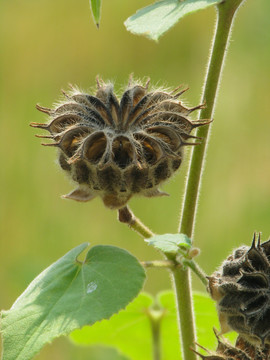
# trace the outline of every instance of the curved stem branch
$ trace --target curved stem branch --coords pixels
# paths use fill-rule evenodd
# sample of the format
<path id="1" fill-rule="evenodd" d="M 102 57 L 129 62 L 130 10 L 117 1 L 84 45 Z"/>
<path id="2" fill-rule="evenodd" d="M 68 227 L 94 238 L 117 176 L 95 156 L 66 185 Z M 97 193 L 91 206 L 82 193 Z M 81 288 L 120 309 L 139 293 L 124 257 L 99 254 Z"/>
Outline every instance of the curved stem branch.
<path id="1" fill-rule="evenodd" d="M 126 206 L 118 210 L 118 220 L 123 223 L 125 223 L 144 238 L 149 238 L 155 235 L 154 234 L 154 233 L 136 217 L 133 213 L 129 208 L 129 207 Z"/>
<path id="2" fill-rule="evenodd" d="M 184 266 L 188 266 L 189 268 L 193 270 L 193 271 L 201 281 L 203 284 L 203 285 L 207 286 L 208 282 L 206 276 L 206 274 L 204 272 L 195 261 L 186 259 L 185 258 L 182 262 Z"/>

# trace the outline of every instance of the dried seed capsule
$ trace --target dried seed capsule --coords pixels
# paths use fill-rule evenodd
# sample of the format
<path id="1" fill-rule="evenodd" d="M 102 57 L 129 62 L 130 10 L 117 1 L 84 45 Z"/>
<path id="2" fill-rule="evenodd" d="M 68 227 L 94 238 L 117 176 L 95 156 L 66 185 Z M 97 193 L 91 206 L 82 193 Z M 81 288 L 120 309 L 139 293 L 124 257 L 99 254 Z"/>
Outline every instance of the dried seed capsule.
<path id="1" fill-rule="evenodd" d="M 220 337 L 216 335 L 218 341 L 218 345 L 216 351 L 214 352 L 209 351 L 203 347 L 197 344 L 201 348 L 206 351 L 208 355 L 203 355 L 193 350 L 196 354 L 200 356 L 201 359 L 206 360 L 267 360 L 270 355 L 270 350 L 269 346 L 265 346 L 263 349 L 259 346 L 255 346 L 250 344 L 250 343 L 245 341 L 240 335 L 236 342 L 235 346 L 231 345 L 227 340 Z"/>
<path id="2" fill-rule="evenodd" d="M 101 197 L 105 205 L 113 209 L 122 208 L 134 194 L 150 197 L 164 195 L 158 188 L 161 183 L 172 176 L 181 164 L 183 156 L 183 146 L 198 144 L 186 142 L 190 138 L 198 138 L 189 134 L 193 129 L 209 123 L 211 121 L 190 121 L 187 116 L 195 110 L 202 108 L 201 104 L 193 108 L 188 108 L 182 105 L 177 99 L 185 90 L 178 92 L 152 91 L 148 91 L 148 81 L 145 86 L 138 84 L 130 83 L 119 101 L 113 91 L 113 85 L 97 81 L 97 90 L 95 95 L 83 93 L 73 87 L 70 93 L 63 92 L 67 100 L 53 109 L 45 108 L 37 105 L 37 109 L 49 115 L 51 119 L 48 124 L 31 123 L 31 126 L 49 131 L 50 135 L 40 137 L 50 138 L 55 142 L 45 145 L 59 147 L 59 164 L 79 186 L 69 194 L 63 197 L 80 201 L 88 201 L 97 196 Z"/>
<path id="3" fill-rule="evenodd" d="M 235 250 L 233 254 L 229 256 L 222 265 L 220 269 L 209 278 L 209 290 L 214 300 L 216 299 L 222 333 L 233 330 L 239 333 L 244 340 L 253 344 L 270 345 L 270 240 L 260 244 L 260 234 L 256 245 L 256 236 L 255 233 L 251 247 L 243 246 Z"/>

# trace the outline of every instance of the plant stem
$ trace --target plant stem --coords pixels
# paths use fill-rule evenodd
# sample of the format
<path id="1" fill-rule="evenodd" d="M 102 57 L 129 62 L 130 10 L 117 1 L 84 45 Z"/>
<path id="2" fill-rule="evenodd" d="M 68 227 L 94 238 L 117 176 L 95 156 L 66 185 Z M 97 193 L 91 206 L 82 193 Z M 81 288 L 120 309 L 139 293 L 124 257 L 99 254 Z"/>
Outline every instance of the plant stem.
<path id="1" fill-rule="evenodd" d="M 208 282 L 206 276 L 206 274 L 204 272 L 195 261 L 186 259 L 185 259 L 182 261 L 183 265 L 187 266 L 193 270 L 193 271 L 205 286 L 207 286 Z"/>
<path id="2" fill-rule="evenodd" d="M 193 270 L 193 271 L 204 285 L 207 286 L 208 283 L 206 275 L 204 272 L 194 260 L 188 259 L 182 259 L 181 262 L 177 262 L 170 260 L 162 260 L 142 261 L 140 262 L 143 267 L 146 268 L 164 268 L 171 269 L 171 270 L 175 268 L 188 267 Z"/>
<path id="3" fill-rule="evenodd" d="M 206 103 L 206 108 L 202 109 L 200 113 L 200 119 L 211 119 L 213 116 L 215 103 L 217 97 L 218 87 L 222 71 L 235 12 L 244 0 L 226 0 L 217 6 L 217 12 L 218 16 L 214 38 L 210 55 L 208 68 L 204 84 L 202 99 L 202 103 Z M 197 129 L 196 136 L 203 137 L 204 141 L 200 146 L 193 148 L 191 156 L 187 180 L 180 224 L 179 228 L 179 232 L 185 234 L 191 238 L 193 234 L 194 225 L 203 166 L 209 134 L 210 126 L 205 126 Z M 192 301 L 190 273 L 189 268 L 185 271 L 176 267 L 172 272 L 177 304 L 180 331 L 181 337 L 183 360 L 196 360 L 196 354 L 190 351 L 190 347 L 195 343 L 195 330 Z"/>
<path id="4" fill-rule="evenodd" d="M 175 263 L 173 261 L 167 260 L 153 260 L 151 261 L 141 261 L 141 265 L 146 268 L 171 268 L 175 267 Z"/>
<path id="5" fill-rule="evenodd" d="M 210 119 L 213 117 L 215 105 L 217 97 L 218 87 L 223 67 L 224 60 L 226 53 L 234 16 L 237 9 L 243 0 L 227 0 L 217 6 L 217 12 L 218 16 L 215 34 L 207 72 L 201 102 L 206 103 L 206 107 L 200 111 L 200 119 L 208 118 Z M 193 148 L 192 151 L 186 186 L 179 232 L 186 234 L 188 237 L 192 237 L 197 206 L 204 161 L 210 130 L 210 126 L 205 126 L 197 129 L 196 136 L 201 137 L 204 139 L 203 143 L 199 146 Z"/>
<path id="6" fill-rule="evenodd" d="M 182 355 L 183 360 L 196 360 L 196 355 L 190 351 L 190 347 L 194 344 L 195 340 L 195 331 L 193 311 L 192 302 L 191 283 L 190 272 L 189 268 L 185 269 L 177 268 L 172 269 L 172 275 L 175 295 L 176 299 L 176 305 L 178 321 L 179 326 Z"/>
<path id="7" fill-rule="evenodd" d="M 164 314 L 164 310 L 158 309 L 157 310 L 153 308 L 154 309 L 149 309 L 148 313 L 151 326 L 152 336 L 152 346 L 153 352 L 152 350 L 153 356 L 153 360 L 161 360 L 161 341 L 160 332 L 161 322 Z"/>
<path id="8" fill-rule="evenodd" d="M 153 350 L 153 360 L 159 360 L 161 359 L 160 344 L 160 324 L 159 322 L 151 321 L 152 336 Z"/>
<path id="9" fill-rule="evenodd" d="M 126 223 L 131 228 L 141 235 L 144 238 L 149 238 L 155 235 L 154 234 L 154 233 L 136 217 L 130 209 L 126 206 L 118 210 L 118 220 L 123 223 Z"/>

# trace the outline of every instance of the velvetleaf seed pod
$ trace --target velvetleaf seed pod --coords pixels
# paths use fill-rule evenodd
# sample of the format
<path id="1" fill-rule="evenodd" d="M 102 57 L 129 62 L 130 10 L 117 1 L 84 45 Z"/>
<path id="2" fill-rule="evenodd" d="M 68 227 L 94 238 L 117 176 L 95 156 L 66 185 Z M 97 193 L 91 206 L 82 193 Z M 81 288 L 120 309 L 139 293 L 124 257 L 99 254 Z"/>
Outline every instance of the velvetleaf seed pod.
<path id="1" fill-rule="evenodd" d="M 244 340 L 256 345 L 264 347 L 270 345 L 270 240 L 260 244 L 260 234 L 256 245 L 256 234 L 254 234 L 252 245 L 251 247 L 243 246 L 235 250 L 224 262 L 218 271 L 213 274 L 209 279 L 209 290 L 213 299 L 217 301 L 217 305 L 222 333 L 232 330 L 237 331 Z"/>
<path id="2" fill-rule="evenodd" d="M 240 336 L 237 338 L 235 346 L 231 345 L 226 339 L 222 338 L 216 334 L 218 344 L 217 348 L 215 352 L 209 351 L 200 345 L 196 344 L 207 353 L 207 355 L 203 355 L 198 352 L 193 350 L 201 359 L 206 360 L 267 360 L 270 355 L 270 349 L 267 345 L 263 349 L 259 346 L 255 346 L 246 341 Z"/>
<path id="3" fill-rule="evenodd" d="M 37 104 L 37 109 L 49 115 L 50 119 L 49 124 L 31 123 L 31 126 L 49 131 L 50 135 L 37 137 L 52 138 L 53 143 L 42 145 L 58 147 L 59 151 L 59 163 L 62 169 L 68 173 L 75 182 L 79 184 L 76 189 L 63 197 L 80 201 L 88 201 L 99 195 L 107 207 L 117 209 L 124 207 L 132 196 L 136 194 L 148 197 L 166 195 L 157 188 L 161 183 L 172 176 L 175 171 L 180 167 L 183 156 L 183 147 L 187 145 L 196 145 L 197 143 L 186 141 L 191 138 L 198 138 L 190 134 L 193 129 L 211 122 L 207 120 L 192 121 L 188 119 L 188 115 L 195 110 L 202 108 L 202 105 L 191 108 L 186 107 L 177 99 L 186 89 L 178 92 L 178 88 L 171 92 L 159 91 L 148 91 L 149 80 L 144 86 L 130 82 L 119 101 L 114 93 L 112 84 L 97 80 L 97 90 L 95 95 L 86 94 L 73 87 L 70 93 L 63 92 L 66 98 L 64 102 L 52 109 L 42 107 Z"/>

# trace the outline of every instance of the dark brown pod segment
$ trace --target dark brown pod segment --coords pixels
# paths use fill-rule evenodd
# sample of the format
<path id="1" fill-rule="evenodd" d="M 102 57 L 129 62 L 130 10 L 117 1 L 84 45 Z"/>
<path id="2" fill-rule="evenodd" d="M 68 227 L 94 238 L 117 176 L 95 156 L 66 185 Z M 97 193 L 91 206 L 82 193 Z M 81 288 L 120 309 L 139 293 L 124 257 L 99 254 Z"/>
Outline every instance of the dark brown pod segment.
<path id="1" fill-rule="evenodd" d="M 105 135 L 104 132 L 100 131 L 92 134 L 86 138 L 83 144 L 82 152 L 83 158 L 90 162 L 94 164 L 99 162 L 103 156 L 106 150 L 107 144 L 107 140 Z"/>
<path id="2" fill-rule="evenodd" d="M 229 330 L 233 330 L 239 333 L 244 340 L 249 343 L 256 344 L 263 349 L 270 346 L 270 263 L 269 259 L 270 251 L 270 239 L 261 245 L 259 234 L 256 244 L 256 234 L 254 234 L 253 241 L 250 248 L 244 246 L 237 249 L 225 260 L 220 269 L 209 278 L 209 290 L 214 300 L 216 300 L 221 324 L 221 329 L 224 333 Z"/>

